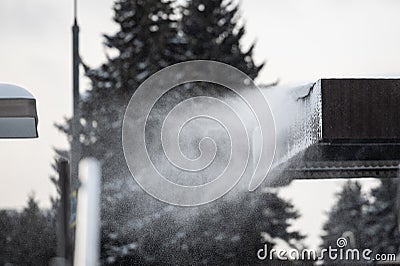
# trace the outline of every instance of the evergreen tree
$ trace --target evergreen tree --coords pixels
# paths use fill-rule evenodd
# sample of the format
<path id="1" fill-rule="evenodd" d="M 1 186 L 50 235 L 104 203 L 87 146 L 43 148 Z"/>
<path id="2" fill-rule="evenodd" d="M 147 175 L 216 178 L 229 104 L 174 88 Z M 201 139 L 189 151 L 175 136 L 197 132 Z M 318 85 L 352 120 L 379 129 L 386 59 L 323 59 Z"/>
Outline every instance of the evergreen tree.
<path id="1" fill-rule="evenodd" d="M 0 265 L 4 265 L 7 263 L 9 263 L 15 254 L 14 246 L 12 246 L 13 238 L 15 233 L 14 231 L 16 226 L 16 222 L 18 214 L 16 211 L 4 210 L 0 210 L 0 229 L 1 227 L 0 234 Z"/>
<path id="2" fill-rule="evenodd" d="M 146 209 L 142 206 L 153 199 L 133 186 L 125 161 L 122 148 L 122 121 L 127 102 L 140 84 L 147 78 L 159 70 L 180 61 L 179 55 L 180 39 L 173 7 L 173 1 L 147 0 L 117 0 L 114 5 L 114 20 L 120 27 L 119 31 L 113 35 L 105 35 L 105 45 L 118 53 L 115 57 L 107 57 L 107 61 L 100 68 L 92 69 L 85 65 L 86 74 L 91 83 L 91 88 L 85 94 L 81 103 L 81 134 L 82 156 L 93 156 L 100 160 L 102 164 L 103 179 L 102 198 L 103 234 L 103 241 L 108 241 L 108 235 L 123 233 L 133 217 L 138 218 L 142 215 L 147 215 Z M 70 134 L 68 126 L 59 126 L 59 128 Z"/>
<path id="3" fill-rule="evenodd" d="M 365 239 L 366 240 L 364 223 L 365 215 L 365 209 L 368 203 L 366 198 L 361 191 L 361 186 L 358 182 L 348 181 L 343 187 L 341 192 L 336 195 L 337 201 L 329 213 L 328 220 L 323 227 L 324 233 L 322 240 L 321 248 L 327 248 L 330 246 L 334 248 L 337 246 L 337 239 L 341 237 L 347 238 L 348 243 L 347 248 L 356 248 L 360 250 L 367 248 Z"/>
<path id="4" fill-rule="evenodd" d="M 368 237 L 366 242 L 369 249 L 373 250 L 373 254 L 399 254 L 400 250 L 400 238 L 398 218 L 399 206 L 396 201 L 398 198 L 398 181 L 394 179 L 383 179 L 377 188 L 372 189 L 371 193 L 372 199 L 367 210 L 364 229 Z"/>
<path id="5" fill-rule="evenodd" d="M 257 258 L 257 251 L 267 244 L 269 252 L 275 246 L 278 239 L 287 243 L 293 248 L 301 249 L 303 236 L 297 231 L 289 229 L 293 221 L 298 218 L 298 214 L 293 205 L 279 198 L 275 193 L 265 192 L 258 192 L 250 194 L 242 194 L 237 197 L 214 202 L 209 205 L 189 210 L 183 209 L 175 209 L 174 213 L 168 213 L 152 221 L 141 233 L 144 236 L 129 249 L 129 245 L 119 245 L 119 252 L 109 257 L 114 265 L 141 263 L 149 265 L 157 265 L 161 262 L 166 265 L 262 265 L 266 263 L 274 265 L 274 261 L 262 261 Z M 279 265 L 290 265 L 296 262 L 290 262 L 284 263 L 279 261 Z M 125 255 L 122 254 L 125 248 Z"/>
<path id="6" fill-rule="evenodd" d="M 245 52 L 242 47 L 242 38 L 245 33 L 245 29 L 244 25 L 240 26 L 240 18 L 238 14 L 239 6 L 232 1 L 220 0 L 191 0 L 183 7 L 182 30 L 186 45 L 186 55 L 188 60 L 198 59 L 219 61 L 235 67 L 239 69 L 248 75 L 253 79 L 257 77 L 259 72 L 262 68 L 263 64 L 258 66 L 254 63 L 253 56 L 254 44 Z"/>
<path id="7" fill-rule="evenodd" d="M 256 254 L 259 249 L 263 248 L 266 243 L 269 251 L 274 248 L 278 239 L 286 243 L 293 248 L 302 249 L 301 241 L 304 237 L 297 231 L 291 231 L 289 228 L 292 222 L 299 217 L 299 215 L 292 204 L 280 198 L 275 193 L 265 192 L 244 193 L 235 199 L 231 199 L 214 204 L 213 208 L 203 212 L 199 217 L 195 226 L 190 230 L 186 239 L 186 244 L 190 253 L 188 264 L 192 265 L 200 262 L 205 265 L 250 265 L 263 264 L 267 263 L 258 259 Z"/>
<path id="8" fill-rule="evenodd" d="M 47 211 L 40 210 L 38 204 L 32 196 L 28 198 L 28 204 L 21 213 L 13 211 L 0 211 L 0 261 L 1 265 L 9 263 L 17 265 L 48 265 L 51 259 L 56 256 L 56 241 L 55 222 L 54 217 Z"/>
<path id="9" fill-rule="evenodd" d="M 112 58 L 108 57 L 108 61 L 97 69 L 91 69 L 86 66 L 86 73 L 91 82 L 91 89 L 87 91 L 81 106 L 83 127 L 82 142 L 84 148 L 83 155 L 89 154 L 103 160 L 108 166 L 104 167 L 106 175 L 113 173 L 120 168 L 123 163 L 121 144 L 121 131 L 123 116 L 127 102 L 137 88 L 144 80 L 157 71 L 172 64 L 179 62 L 179 37 L 177 33 L 177 23 L 174 19 L 173 2 L 156 0 L 118 0 L 114 6 L 114 21 L 120 26 L 120 30 L 114 35 L 105 35 L 105 45 L 109 48 L 116 51 L 118 55 Z M 118 169 L 112 167 L 117 165 Z"/>
<path id="10" fill-rule="evenodd" d="M 118 53 L 115 57 L 108 56 L 106 62 L 100 67 L 94 70 L 85 65 L 86 74 L 91 83 L 91 88 L 85 94 L 81 103 L 81 142 L 84 156 L 95 156 L 103 163 L 101 259 L 103 263 L 116 265 L 127 264 L 171 264 L 193 262 L 193 258 L 203 259 L 206 254 L 201 253 L 212 247 L 213 243 L 201 237 L 204 228 L 196 226 L 210 222 L 210 227 L 215 226 L 213 234 L 219 229 L 217 222 L 223 220 L 228 222 L 224 232 L 236 245 L 235 257 L 238 262 L 242 251 L 239 238 L 245 239 L 249 246 L 246 255 L 255 258 L 256 254 L 250 254 L 256 248 L 262 248 L 260 232 L 264 230 L 287 241 L 301 239 L 299 233 L 288 233 L 289 220 L 298 217 L 292 205 L 271 194 L 267 196 L 273 203 L 271 208 L 264 206 L 266 200 L 261 196 L 258 205 L 248 211 L 247 200 L 242 201 L 239 209 L 230 204 L 212 217 L 207 215 L 207 209 L 222 206 L 218 203 L 199 209 L 175 208 L 159 202 L 145 193 L 132 181 L 123 156 L 121 141 L 122 120 L 127 102 L 141 83 L 148 77 L 164 67 L 183 61 L 195 59 L 209 59 L 228 63 L 240 69 L 253 78 L 257 76 L 262 66 L 256 66 L 252 58 L 253 47 L 244 52 L 240 44 L 245 28 L 238 26 L 237 6 L 230 2 L 216 1 L 189 1 L 183 8 L 178 8 L 174 2 L 166 0 L 117 0 L 114 6 L 114 21 L 121 27 L 115 35 L 105 35 L 105 45 Z M 161 113 L 171 109 L 176 102 L 187 96 L 182 85 L 170 95 L 174 97 L 154 107 Z M 256 223 L 260 223 L 252 233 L 247 232 Z M 204 246 L 197 251 L 189 249 L 202 244 Z M 69 126 L 58 126 L 68 134 Z M 230 208 L 244 214 L 240 218 Z M 219 252 L 225 252 L 220 242 Z M 202 13 L 201 3 L 207 13 Z M 277 219 L 280 224 L 273 224 Z"/>

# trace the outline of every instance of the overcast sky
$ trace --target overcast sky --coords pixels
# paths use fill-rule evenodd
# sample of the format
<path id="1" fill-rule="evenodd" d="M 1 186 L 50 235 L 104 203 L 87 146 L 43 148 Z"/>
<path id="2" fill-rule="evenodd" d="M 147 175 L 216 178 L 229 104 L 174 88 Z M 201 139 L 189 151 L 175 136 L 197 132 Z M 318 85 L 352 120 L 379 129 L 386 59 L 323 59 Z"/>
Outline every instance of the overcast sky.
<path id="1" fill-rule="evenodd" d="M 392 0 L 251 0 L 242 2 L 242 15 L 248 27 L 244 45 L 248 46 L 253 40 L 257 41 L 255 56 L 258 62 L 268 61 L 258 81 L 263 84 L 279 78 L 282 84 L 316 80 L 322 77 L 364 77 L 390 76 L 397 77 L 400 72 L 400 1 Z M 21 208 L 25 203 L 28 194 L 34 191 L 42 207 L 49 207 L 49 195 L 56 193 L 49 179 L 50 174 L 54 174 L 51 167 L 54 156 L 53 147 L 63 148 L 67 147 L 66 138 L 53 127 L 54 122 L 63 122 L 63 117 L 71 115 L 71 43 L 72 1 L 26 0 L 1 0 L 0 8 L 0 82 L 17 84 L 29 89 L 37 99 L 40 120 L 39 129 L 40 139 L 34 140 L 0 141 L 1 174 L 0 179 L 0 208 Z M 104 59 L 101 33 L 113 33 L 117 28 L 112 22 L 112 0 L 84 0 L 79 5 L 79 20 L 81 27 L 81 56 L 90 66 L 98 66 Z M 323 211 L 329 210 L 333 192 L 337 190 L 341 181 L 326 181 L 317 183 L 297 182 L 281 194 L 292 199 L 296 205 L 300 205 L 303 217 L 296 226 L 313 235 L 307 242 L 315 245 L 320 226 L 323 219 Z M 88 82 L 82 79 L 83 84 Z"/>

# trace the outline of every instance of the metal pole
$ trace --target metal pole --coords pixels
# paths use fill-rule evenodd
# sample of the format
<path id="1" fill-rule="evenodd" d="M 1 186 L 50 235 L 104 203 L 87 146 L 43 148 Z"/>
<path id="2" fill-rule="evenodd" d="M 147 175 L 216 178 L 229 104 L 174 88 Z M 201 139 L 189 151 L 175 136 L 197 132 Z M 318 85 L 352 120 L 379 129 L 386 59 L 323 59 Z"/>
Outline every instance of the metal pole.
<path id="1" fill-rule="evenodd" d="M 79 185 L 78 176 L 78 166 L 81 155 L 81 148 L 79 139 L 80 131 L 79 133 L 80 125 L 80 113 L 79 102 L 80 98 L 79 85 L 79 68 L 80 64 L 79 47 L 79 27 L 77 21 L 77 0 L 74 0 L 74 20 L 72 28 L 72 54 L 73 60 L 72 64 L 73 76 L 73 111 L 71 125 L 72 140 L 70 150 L 70 186 L 72 191 L 76 191 Z M 71 229 L 71 254 L 75 253 L 74 252 L 75 247 L 73 246 L 75 235 L 75 231 Z M 73 260 L 72 255 L 71 256 L 71 261 Z"/>
<path id="2" fill-rule="evenodd" d="M 98 160 L 91 158 L 85 158 L 79 165 L 79 175 L 81 184 L 78 192 L 77 213 L 77 220 L 75 244 L 74 266 L 78 266 L 85 265 L 85 266 L 98 265 L 99 259 L 100 235 L 100 197 L 101 175 L 101 167 Z"/>
<path id="3" fill-rule="evenodd" d="M 78 164 L 80 159 L 81 153 L 79 138 L 80 133 L 79 131 L 80 115 L 79 102 L 80 98 L 79 87 L 79 68 L 80 64 L 79 49 L 79 27 L 77 21 L 77 0 L 74 0 L 74 23 L 72 27 L 73 41 L 73 91 L 73 106 L 72 129 L 72 140 L 70 158 L 71 166 L 70 171 L 71 175 L 72 189 L 76 190 L 78 186 Z"/>
<path id="4" fill-rule="evenodd" d="M 69 205 L 70 197 L 70 186 L 69 169 L 69 165 L 67 161 L 62 159 L 58 162 L 59 180 L 60 190 L 61 192 L 60 205 L 58 209 L 57 248 L 57 257 L 60 259 L 64 259 L 65 263 L 62 265 L 68 265 L 72 258 L 72 251 L 69 225 L 70 223 L 70 203 Z"/>

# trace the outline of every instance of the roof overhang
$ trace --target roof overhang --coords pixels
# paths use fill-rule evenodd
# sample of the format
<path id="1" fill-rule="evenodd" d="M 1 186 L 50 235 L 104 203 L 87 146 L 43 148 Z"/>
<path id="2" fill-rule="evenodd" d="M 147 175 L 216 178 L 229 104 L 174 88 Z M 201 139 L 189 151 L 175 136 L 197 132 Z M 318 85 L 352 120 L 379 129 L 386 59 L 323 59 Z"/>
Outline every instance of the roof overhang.
<path id="1" fill-rule="evenodd" d="M 279 172 L 283 174 L 288 180 L 297 179 L 354 178 L 393 178 L 399 176 L 400 154 L 400 121 L 398 115 L 400 111 L 400 79 L 322 79 L 310 86 L 295 88 L 287 94 L 282 110 L 284 119 L 276 120 L 280 125 L 280 133 L 286 134 L 281 137 L 281 143 L 278 143 L 277 150 L 280 157 L 276 166 Z"/>

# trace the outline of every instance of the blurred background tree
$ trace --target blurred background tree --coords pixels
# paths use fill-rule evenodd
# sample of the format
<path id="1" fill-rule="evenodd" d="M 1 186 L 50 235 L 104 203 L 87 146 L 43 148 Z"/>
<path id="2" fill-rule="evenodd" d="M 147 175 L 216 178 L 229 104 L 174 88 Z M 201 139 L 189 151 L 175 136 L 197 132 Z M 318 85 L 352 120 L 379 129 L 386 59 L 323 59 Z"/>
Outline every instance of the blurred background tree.
<path id="1" fill-rule="evenodd" d="M 328 248 L 330 245 L 333 249 L 337 247 L 337 239 L 343 237 L 348 240 L 346 248 L 349 248 L 362 250 L 368 247 L 367 246 L 364 223 L 366 213 L 365 212 L 368 202 L 367 197 L 362 192 L 361 185 L 357 182 L 349 181 L 344 184 L 342 191 L 336 194 L 337 201 L 330 210 L 327 222 L 323 225 L 324 234 L 322 237 L 322 241 L 321 248 Z M 333 261 L 329 261 L 329 258 L 324 258 L 326 262 L 333 263 Z"/>
<path id="2" fill-rule="evenodd" d="M 400 231 L 399 222 L 399 202 L 397 202 L 398 198 L 398 180 L 394 179 L 382 179 L 379 186 L 371 190 L 371 199 L 367 209 L 364 221 L 364 231 L 367 236 L 366 243 L 367 247 L 373 251 L 373 255 L 378 254 L 400 254 L 400 236 L 399 229 Z"/>
<path id="3" fill-rule="evenodd" d="M 256 65 L 253 56 L 254 44 L 247 50 L 243 49 L 242 38 L 245 33 L 245 28 L 239 15 L 239 7 L 236 1 L 214 0 L 192 0 L 186 2 L 182 8 L 181 30 L 185 41 L 185 60 L 197 60 L 201 59 L 208 60 L 213 60 L 225 63 L 235 67 L 245 73 L 253 79 L 257 77 L 264 64 Z"/>
<path id="4" fill-rule="evenodd" d="M 33 195 L 28 198 L 27 206 L 21 212 L 0 210 L 0 264 L 5 265 L 8 263 L 14 265 L 48 265 L 50 259 L 56 256 L 56 246 L 55 216 L 49 211 L 40 210 L 37 202 L 35 200 Z"/>
<path id="5" fill-rule="evenodd" d="M 263 248 L 262 232 L 267 232 L 286 241 L 299 240 L 303 237 L 297 232 L 289 233 L 289 226 L 298 215 L 291 204 L 287 203 L 274 194 L 259 194 L 260 198 L 256 204 L 257 208 L 245 207 L 249 200 L 244 197 L 223 205 L 216 204 L 207 208 L 188 209 L 172 207 L 155 200 L 144 192 L 132 181 L 124 159 L 121 140 L 123 115 L 128 101 L 140 84 L 147 78 L 159 70 L 175 63 L 197 59 L 208 59 L 227 63 L 240 69 L 251 77 L 256 78 L 263 65 L 255 65 L 253 58 L 253 45 L 247 51 L 242 48 L 241 41 L 245 31 L 238 14 L 239 6 L 232 1 L 211 0 L 207 1 L 190 0 L 180 6 L 174 1 L 146 0 L 117 0 L 114 5 L 114 20 L 119 26 L 119 31 L 112 35 L 105 35 L 105 45 L 117 56 L 107 56 L 107 61 L 100 68 L 91 68 L 85 65 L 86 74 L 90 81 L 91 86 L 85 93 L 81 103 L 82 116 L 81 121 L 82 128 L 81 141 L 83 149 L 83 156 L 94 156 L 102 162 L 103 168 L 102 212 L 102 262 L 111 264 L 132 263 L 158 264 L 161 260 L 164 264 L 174 264 L 174 261 L 193 262 L 193 257 L 205 262 L 212 260 L 213 254 L 206 251 L 216 245 L 220 246 L 219 252 L 223 252 L 224 247 L 216 237 L 219 229 L 221 234 L 234 240 L 226 245 L 226 250 L 235 245 L 234 256 L 230 258 L 230 262 L 243 260 L 243 253 L 249 255 L 257 248 Z M 162 98 L 170 98 L 160 105 L 166 109 L 173 107 L 171 100 L 177 102 L 186 96 L 186 91 L 180 86 L 172 93 Z M 246 208 L 246 216 L 241 219 L 237 217 L 239 210 L 238 206 Z M 268 217 L 280 217 L 279 224 L 274 226 L 268 221 Z M 211 228 L 209 240 L 204 239 L 205 229 L 196 224 Z M 59 125 L 60 129 L 69 134 L 69 126 Z M 209 208 L 226 212 L 208 213 Z M 213 86 L 207 86 L 207 92 L 212 95 Z M 217 224 L 223 221 L 227 224 L 223 228 Z M 193 248 L 200 243 L 204 247 L 200 249 Z M 204 94 L 205 87 L 201 87 L 199 94 Z M 250 261 L 257 259 L 255 255 L 251 254 Z M 250 229 L 256 223 L 261 223 L 256 228 Z M 165 256 L 168 251 L 170 260 Z"/>
<path id="6" fill-rule="evenodd" d="M 365 212 L 368 202 L 366 196 L 362 194 L 361 186 L 358 182 L 348 181 L 343 187 L 342 191 L 337 194 L 337 202 L 332 208 L 329 213 L 328 219 L 323 228 L 325 233 L 322 237 L 323 242 L 321 247 L 326 247 L 330 246 L 335 247 L 337 239 L 343 236 L 343 233 L 350 232 L 355 236 L 348 245 L 353 245 L 353 248 L 357 248 L 364 249 L 366 244 L 365 240 L 364 227 Z"/>
<path id="7" fill-rule="evenodd" d="M 395 179 L 382 179 L 377 187 L 371 189 L 367 194 L 362 194 L 361 185 L 357 182 L 348 181 L 344 186 L 341 192 L 337 194 L 337 201 L 329 213 L 329 217 L 323 228 L 325 232 L 322 238 L 321 248 L 326 248 L 329 246 L 336 247 L 336 240 L 340 237 L 345 237 L 348 241 L 346 248 L 369 249 L 373 251 L 371 258 L 378 254 L 400 254 L 400 238 L 398 222 L 398 204 L 397 199 L 398 181 Z"/>

